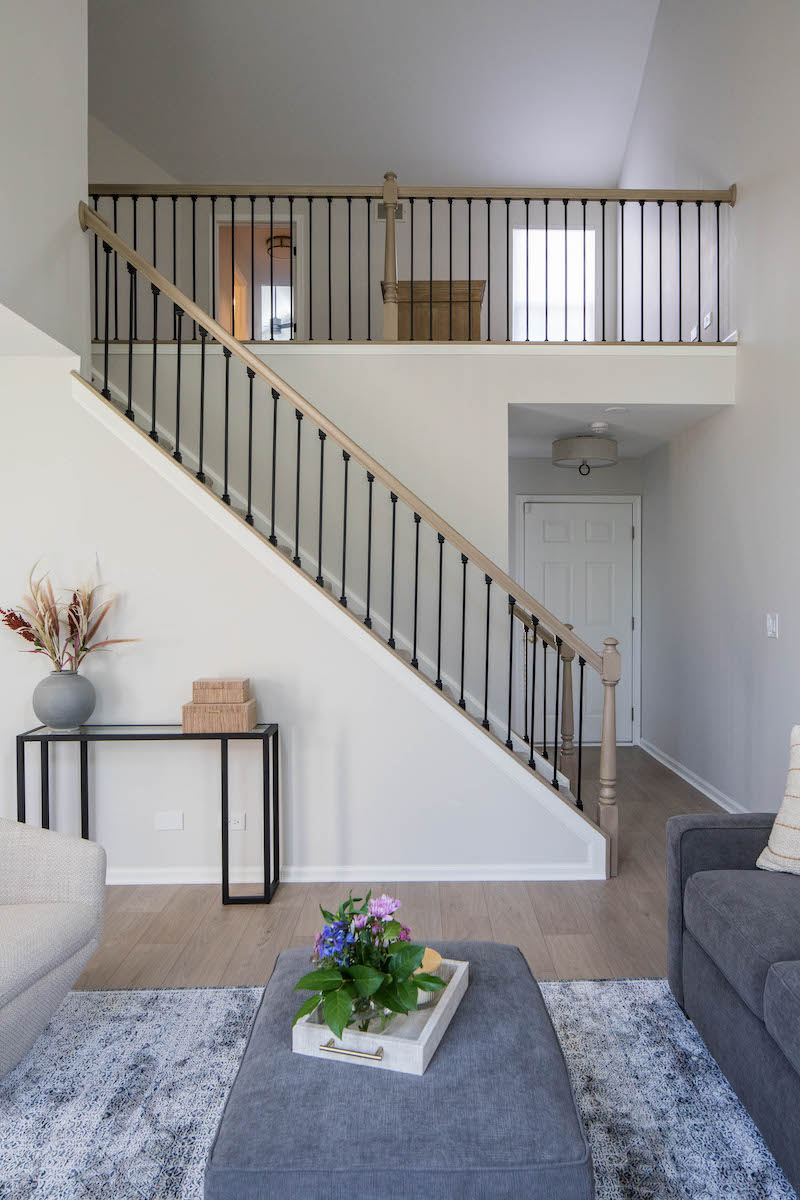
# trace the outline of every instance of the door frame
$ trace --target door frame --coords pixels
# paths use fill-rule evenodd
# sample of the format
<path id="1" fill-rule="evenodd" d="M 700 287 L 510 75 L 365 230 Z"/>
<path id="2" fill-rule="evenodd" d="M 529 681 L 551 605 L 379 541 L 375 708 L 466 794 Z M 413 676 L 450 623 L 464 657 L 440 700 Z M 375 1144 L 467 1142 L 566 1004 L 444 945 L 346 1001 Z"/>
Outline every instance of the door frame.
<path id="1" fill-rule="evenodd" d="M 514 550 L 516 578 L 524 585 L 524 508 L 526 503 L 592 503 L 601 504 L 618 503 L 632 506 L 633 531 L 632 548 L 632 614 L 634 625 L 632 632 L 631 693 L 633 706 L 632 743 L 623 742 L 618 744 L 625 745 L 632 744 L 637 746 L 641 744 L 641 675 L 642 647 L 642 548 L 641 495 L 604 495 L 600 494 L 584 495 L 525 494 L 515 496 L 515 518 L 516 534 Z"/>

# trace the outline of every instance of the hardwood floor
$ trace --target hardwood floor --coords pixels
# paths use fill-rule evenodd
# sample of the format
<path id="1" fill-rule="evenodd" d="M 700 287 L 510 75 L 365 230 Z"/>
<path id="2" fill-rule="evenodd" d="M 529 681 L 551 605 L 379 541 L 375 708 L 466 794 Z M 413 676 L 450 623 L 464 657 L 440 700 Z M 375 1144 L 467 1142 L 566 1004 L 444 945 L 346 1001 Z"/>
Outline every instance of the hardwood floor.
<path id="1" fill-rule="evenodd" d="M 666 972 L 666 894 L 664 874 L 665 823 L 670 814 L 714 810 L 716 805 L 637 748 L 619 751 L 620 861 L 618 878 L 599 882 L 399 883 L 373 880 L 357 886 L 395 895 L 403 901 L 402 916 L 417 939 L 435 944 L 441 938 L 476 938 L 519 944 L 537 978 L 550 979 L 664 976 Z M 332 907 L 351 884 L 281 884 L 270 906 L 221 906 L 217 885 L 108 886 L 104 941 L 76 985 L 81 988 L 139 988 L 264 984 L 279 951 L 293 945 L 309 945 L 320 924 L 319 906 Z M 587 751 L 587 778 L 592 778 L 592 753 Z"/>

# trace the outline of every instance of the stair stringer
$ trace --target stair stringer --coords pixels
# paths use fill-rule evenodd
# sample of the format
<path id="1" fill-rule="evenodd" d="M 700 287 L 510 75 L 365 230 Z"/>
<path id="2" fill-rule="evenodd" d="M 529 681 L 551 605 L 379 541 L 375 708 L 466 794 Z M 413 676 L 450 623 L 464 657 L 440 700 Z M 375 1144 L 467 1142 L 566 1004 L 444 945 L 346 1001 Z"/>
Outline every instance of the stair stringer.
<path id="1" fill-rule="evenodd" d="M 506 748 L 417 671 L 411 669 L 399 653 L 392 651 L 381 637 L 365 627 L 359 617 L 343 607 L 328 592 L 315 586 L 302 569 L 298 568 L 211 491 L 199 484 L 190 470 L 175 461 L 169 453 L 150 439 L 142 429 L 121 418 L 118 409 L 77 374 L 73 372 L 73 395 L 79 405 L 263 566 L 281 585 L 289 589 L 330 626 L 335 634 L 345 638 L 388 672 L 393 685 L 404 688 L 429 709 L 434 719 L 445 723 L 490 763 L 497 776 L 501 795 L 503 777 L 525 793 L 545 817 L 555 822 L 576 850 L 571 860 L 551 864 L 534 861 L 459 867 L 424 864 L 405 873 L 398 864 L 393 864 L 391 878 L 444 879 L 492 878 L 515 879 L 599 879 L 606 878 L 609 838 L 585 814 L 522 763 L 513 751 Z M 311 868 L 299 868 L 293 875 L 291 868 L 283 877 L 304 880 L 338 877 L 330 870 L 322 877 Z M 487 794 L 486 821 L 493 821 L 503 800 Z M 338 878 L 358 880 L 362 875 L 349 873 L 354 867 L 346 865 Z"/>

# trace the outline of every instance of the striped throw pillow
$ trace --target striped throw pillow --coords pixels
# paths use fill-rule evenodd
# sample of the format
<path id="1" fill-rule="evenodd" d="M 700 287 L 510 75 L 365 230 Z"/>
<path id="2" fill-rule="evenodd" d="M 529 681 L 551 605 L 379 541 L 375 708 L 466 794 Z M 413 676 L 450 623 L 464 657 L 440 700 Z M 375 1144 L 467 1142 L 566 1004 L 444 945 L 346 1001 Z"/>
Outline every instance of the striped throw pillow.
<path id="1" fill-rule="evenodd" d="M 776 818 L 766 847 L 755 864 L 765 870 L 800 874 L 800 724 L 792 729 L 789 767 L 784 799 Z"/>

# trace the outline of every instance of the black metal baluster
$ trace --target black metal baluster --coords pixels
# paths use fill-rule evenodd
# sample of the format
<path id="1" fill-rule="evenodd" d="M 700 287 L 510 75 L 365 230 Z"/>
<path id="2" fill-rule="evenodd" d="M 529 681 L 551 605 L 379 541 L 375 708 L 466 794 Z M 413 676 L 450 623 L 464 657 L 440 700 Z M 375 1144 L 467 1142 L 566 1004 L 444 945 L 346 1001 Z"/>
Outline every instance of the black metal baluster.
<path id="1" fill-rule="evenodd" d="M 332 342 L 332 197 L 327 196 L 327 220 L 328 242 L 328 340 Z"/>
<path id="2" fill-rule="evenodd" d="M 545 342 L 549 342 L 549 323 L 548 316 L 549 294 L 549 198 L 544 198 L 545 232 L 545 277 L 544 300 L 545 328 Z"/>
<path id="3" fill-rule="evenodd" d="M 444 537 L 441 533 L 437 533 L 439 549 L 438 586 L 437 617 L 437 676 L 435 682 L 437 688 L 442 689 L 441 667 L 442 645 L 442 603 L 443 581 L 443 559 Z"/>
<path id="4" fill-rule="evenodd" d="M 270 211 L 269 215 L 270 229 L 270 340 L 274 342 L 275 316 L 274 266 L 274 196 L 270 196 Z"/>
<path id="5" fill-rule="evenodd" d="M 583 805 L 581 796 L 582 786 L 582 766 L 583 732 L 584 686 L 584 671 L 586 663 L 584 658 L 579 656 L 579 667 L 580 671 L 579 684 L 579 723 L 578 746 L 578 769 L 577 784 L 576 805 L 579 810 L 583 810 Z"/>
<path id="6" fill-rule="evenodd" d="M 277 539 L 275 531 L 276 525 L 276 481 L 277 459 L 277 418 L 279 394 L 277 390 L 273 388 L 271 392 L 273 400 L 272 458 L 271 475 L 271 501 L 270 505 L 271 525 L 269 540 L 272 545 L 277 545 Z"/>
<path id="7" fill-rule="evenodd" d="M 392 509 L 391 532 L 391 555 L 390 578 L 390 628 L 388 644 L 393 650 L 396 645 L 394 635 L 395 601 L 396 542 L 396 509 L 398 497 L 395 493 L 391 491 L 390 498 Z"/>
<path id="8" fill-rule="evenodd" d="M 247 507 L 245 519 L 250 526 L 254 524 L 252 509 L 252 485 L 253 463 L 253 395 L 255 372 L 247 366 L 248 386 L 248 461 L 247 484 Z"/>
<path id="9" fill-rule="evenodd" d="M 352 242 L 351 217 L 352 200 L 348 195 L 347 200 L 347 245 L 348 269 L 348 341 L 352 341 L 352 264 L 351 260 Z"/>
<path id="10" fill-rule="evenodd" d="M 119 341 L 118 316 L 118 255 L 116 250 L 114 250 L 113 258 L 114 264 L 114 340 Z M 118 233 L 118 204 L 119 196 L 115 194 L 112 198 L 113 204 L 113 229 L 114 233 Z"/>
<path id="11" fill-rule="evenodd" d="M 697 222 L 697 283 L 698 287 L 697 316 L 698 342 L 702 342 L 702 290 L 701 275 L 702 271 L 701 252 L 701 200 L 696 200 Z"/>
<path id="12" fill-rule="evenodd" d="M 94 237 L 94 341 L 99 340 L 99 311 L 98 270 L 98 236 L 95 232 Z M 92 197 L 93 202 L 94 212 L 98 213 L 99 195 L 94 193 Z"/>
<path id="13" fill-rule="evenodd" d="M 587 200 L 582 198 L 582 243 L 583 265 L 583 285 L 582 289 L 583 307 L 583 322 L 582 341 L 586 342 L 586 236 L 586 210 Z"/>
<path id="14" fill-rule="evenodd" d="M 414 205 L 415 202 L 412 196 L 409 201 L 410 207 L 410 313 L 410 340 L 415 341 L 414 320 L 414 218 L 415 214 Z"/>
<path id="15" fill-rule="evenodd" d="M 368 490 L 368 534 L 367 559 L 366 613 L 364 623 L 368 628 L 372 628 L 371 611 L 371 580 L 372 558 L 372 528 L 374 475 L 368 470 L 367 474 Z"/>
<path id="16" fill-rule="evenodd" d="M 231 309 L 230 332 L 233 337 L 236 337 L 235 326 L 235 199 L 235 195 L 230 195 L 231 213 L 231 289 L 230 293 L 231 301 Z"/>
<path id="17" fill-rule="evenodd" d="M 255 196 L 251 194 L 250 198 L 251 263 L 250 288 L 251 330 L 251 340 L 256 341 L 255 318 Z M 290 248 L 290 265 L 291 263 L 291 246 Z"/>
<path id="18" fill-rule="evenodd" d="M 192 300 L 196 303 L 196 277 L 197 273 L 196 268 L 196 217 L 197 195 L 191 195 L 191 227 L 192 249 Z M 192 326 L 192 340 L 195 341 L 197 336 L 197 324 L 193 319 Z"/>
<path id="19" fill-rule="evenodd" d="M 324 586 L 324 578 L 322 569 L 323 551 L 323 523 L 324 501 L 324 458 L 325 444 L 327 435 L 321 428 L 318 432 L 320 444 L 319 496 L 318 527 L 318 568 L 316 581 L 319 586 Z"/>
<path id="20" fill-rule="evenodd" d="M 644 343 L 644 285 L 645 287 L 644 275 L 644 199 L 639 199 L 640 211 L 640 340 Z"/>
<path id="21" fill-rule="evenodd" d="M 506 342 L 510 342 L 511 322 L 511 269 L 510 265 L 511 261 L 510 242 L 510 198 L 505 198 L 506 212 L 506 338 Z"/>
<path id="22" fill-rule="evenodd" d="M 663 249 L 663 200 L 658 200 L 658 275 L 659 281 L 658 314 L 659 343 L 663 342 L 663 276 L 662 271 Z"/>
<path id="23" fill-rule="evenodd" d="M 171 196 L 172 206 L 172 279 L 173 285 L 177 285 L 177 195 Z M 176 327 L 177 315 L 173 310 L 173 338 L 175 340 L 177 331 Z"/>
<path id="24" fill-rule="evenodd" d="M 182 456 L 180 450 L 181 389 L 182 347 L 182 321 L 184 314 L 183 310 L 176 304 L 174 308 L 174 319 L 177 345 L 176 350 L 176 402 L 175 449 L 172 455 L 177 462 L 182 462 Z"/>
<path id="25" fill-rule="evenodd" d="M 559 725 L 560 676 L 562 639 L 556 636 L 556 672 L 555 695 L 555 716 L 553 744 L 553 772 L 552 785 L 557 791 L 559 787 L 558 778 L 558 747 Z"/>
<path id="26" fill-rule="evenodd" d="M 413 644 L 411 665 L 415 668 L 419 668 L 417 653 L 418 623 L 419 566 L 419 547 L 421 516 L 414 512 L 415 532 L 415 562 L 414 585 L 413 622 Z"/>
<path id="27" fill-rule="evenodd" d="M 491 592 L 492 578 L 487 574 L 485 574 L 485 581 L 487 590 L 486 595 L 485 671 L 484 676 L 484 713 L 482 721 L 482 725 L 487 731 L 490 727 L 488 716 L 489 665 L 490 655 L 490 620 Z"/>
<path id="28" fill-rule="evenodd" d="M 465 643 L 466 621 L 466 597 L 468 557 L 462 552 L 461 556 L 462 568 L 462 596 L 460 674 L 460 688 L 459 707 L 466 709 L 464 692 L 465 676 Z"/>
<path id="29" fill-rule="evenodd" d="M 682 334 L 682 201 L 678 199 L 677 204 L 678 238 L 678 312 L 679 342 L 683 341 Z"/>
<path id="30" fill-rule="evenodd" d="M 486 281 L 487 305 L 487 341 L 491 341 L 491 226 L 490 222 L 491 210 L 491 197 L 486 197 L 487 213 L 487 258 Z"/>
<path id="31" fill-rule="evenodd" d="M 109 336 L 110 314 L 110 264 L 111 248 L 108 243 L 103 242 L 105 258 L 104 293 L 104 378 L 102 394 L 106 399 L 110 401 L 110 393 L 108 385 L 109 369 Z"/>
<path id="32" fill-rule="evenodd" d="M 135 281 L 136 275 L 135 269 L 131 263 L 127 263 L 127 269 L 129 277 L 129 303 L 128 326 L 128 368 L 127 391 L 127 406 L 125 416 L 134 421 L 134 413 L 132 402 L 133 356 L 134 326 L 135 291 L 136 285 Z"/>
<path id="33" fill-rule="evenodd" d="M 522 706 L 523 710 L 524 722 L 523 739 L 526 744 L 530 742 L 528 730 L 528 691 L 529 669 L 529 653 L 528 649 L 529 641 L 529 628 L 527 623 L 523 622 L 523 701 Z"/>
<path id="34" fill-rule="evenodd" d="M 537 655 L 537 636 L 538 618 L 532 616 L 532 668 L 530 710 L 530 751 L 528 764 L 535 772 L 537 769 L 535 755 L 535 707 Z"/>
<path id="35" fill-rule="evenodd" d="M 296 408 L 295 413 L 297 424 L 296 461 L 295 520 L 295 552 L 292 560 L 296 566 L 301 566 L 301 559 L 299 553 L 300 503 L 301 469 L 301 435 L 303 415 L 300 410 Z"/>
<path id="36" fill-rule="evenodd" d="M 542 744 L 542 756 L 545 760 L 549 760 L 549 756 L 547 750 L 547 652 L 548 646 L 543 634 L 542 639 L 543 682 L 543 721 Z"/>
<path id="37" fill-rule="evenodd" d="M 204 471 L 204 446 L 205 424 L 205 383 L 206 361 L 206 346 L 207 332 L 205 328 L 200 326 L 201 352 L 200 373 L 199 410 L 199 440 L 198 469 L 196 477 L 201 483 L 205 483 L 206 479 Z"/>
<path id="38" fill-rule="evenodd" d="M 224 405 L 224 477 L 222 501 L 230 506 L 231 500 L 228 489 L 229 451 L 229 409 L 230 387 L 230 368 L 231 352 L 227 347 L 223 347 L 225 370 Z"/>
<path id="39" fill-rule="evenodd" d="M 289 273 L 290 277 L 289 281 L 290 291 L 290 341 L 295 339 L 295 309 L 294 286 L 294 258 L 295 254 L 294 235 L 293 210 L 294 198 L 289 196 L 289 237 L 290 241 L 289 250 Z"/>
<path id="40" fill-rule="evenodd" d="M 524 201 L 525 207 L 525 279 L 526 285 L 525 308 L 525 342 L 529 341 L 530 288 L 529 281 L 529 210 L 530 200 L 526 197 Z"/>
<path id="41" fill-rule="evenodd" d="M 716 298 L 717 342 L 721 342 L 721 323 L 720 300 L 720 201 L 715 202 L 716 245 L 715 261 L 716 271 Z"/>
<path id="42" fill-rule="evenodd" d="M 509 664 L 508 687 L 508 708 L 507 737 L 505 744 L 507 748 L 513 749 L 513 740 L 511 735 L 513 696 L 513 653 L 515 610 L 516 602 L 515 597 L 509 594 L 508 598 L 509 604 Z"/>
<path id="43" fill-rule="evenodd" d="M 312 281 L 313 277 L 312 270 L 313 250 L 312 227 L 312 211 L 313 197 L 308 196 L 308 229 L 309 233 L 308 240 L 308 323 L 309 327 L 308 332 L 309 341 L 313 341 L 313 302 Z"/>
<path id="44" fill-rule="evenodd" d="M 624 218 L 624 209 L 626 202 L 623 198 L 620 202 L 620 308 L 621 316 L 620 320 L 621 332 L 620 341 L 625 342 L 625 325 L 624 321 L 625 313 L 625 241 Z"/>
<path id="45" fill-rule="evenodd" d="M 601 281 L 602 305 L 602 341 L 606 342 L 606 273 L 605 269 L 606 257 L 605 245 L 606 211 L 606 199 L 601 199 Z"/>
<path id="46" fill-rule="evenodd" d="M 212 249 L 211 258 L 211 303 L 212 317 L 216 320 L 216 263 L 218 251 L 218 232 L 216 226 L 215 208 L 216 204 L 216 196 L 210 196 L 211 216 Z"/>
<path id="47" fill-rule="evenodd" d="M 151 283 L 151 290 L 153 297 L 153 323 L 152 346 L 152 390 L 151 413 L 151 427 L 149 435 L 157 444 L 159 440 L 157 430 L 156 418 L 157 406 L 157 338 L 158 316 L 158 297 L 160 292 L 157 286 Z"/>
<path id="48" fill-rule="evenodd" d="M 151 196 L 152 208 L 152 232 L 153 254 L 153 265 L 157 270 L 157 196 Z M 154 337 L 157 337 L 157 327 L 154 327 Z"/>
<path id="49" fill-rule="evenodd" d="M 343 500 L 343 519 L 341 589 L 340 602 L 343 607 L 347 607 L 346 584 L 347 544 L 348 491 L 348 479 L 350 455 L 347 451 L 343 451 L 344 473 Z"/>
<path id="50" fill-rule="evenodd" d="M 449 266 L 448 270 L 449 282 L 449 341 L 453 341 L 453 242 L 453 199 L 448 197 L 449 235 Z"/>
<path id="51" fill-rule="evenodd" d="M 472 198 L 467 198 L 467 243 L 468 279 L 468 292 L 467 296 L 468 310 L 468 340 L 472 341 L 472 297 L 471 293 L 472 271 L 471 239 L 472 219 L 471 206 L 472 202 Z"/>
<path id="52" fill-rule="evenodd" d="M 564 313 L 565 324 L 564 335 L 564 341 L 569 341 L 568 330 L 568 200 L 563 198 L 564 210 Z"/>
<path id="53" fill-rule="evenodd" d="M 428 299 L 429 313 L 429 340 L 433 342 L 433 212 L 434 198 L 429 196 L 429 295 Z"/>
<path id="54" fill-rule="evenodd" d="M 371 281 L 371 197 L 366 197 L 366 213 L 367 235 L 366 251 L 367 265 L 367 340 L 371 342 L 371 306 L 372 302 Z"/>

